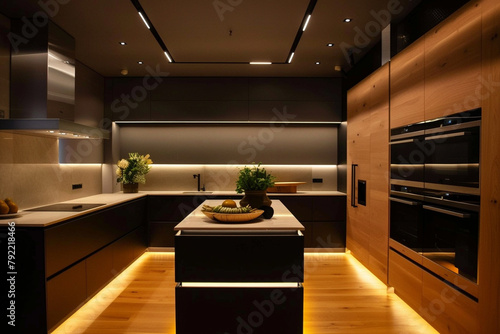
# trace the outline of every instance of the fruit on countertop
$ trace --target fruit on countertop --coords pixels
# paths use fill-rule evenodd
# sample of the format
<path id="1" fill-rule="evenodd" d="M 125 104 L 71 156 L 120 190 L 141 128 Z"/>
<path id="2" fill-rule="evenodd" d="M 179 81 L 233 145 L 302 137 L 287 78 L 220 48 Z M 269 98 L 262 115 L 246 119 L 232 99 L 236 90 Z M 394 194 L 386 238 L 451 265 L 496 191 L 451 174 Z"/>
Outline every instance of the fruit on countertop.
<path id="1" fill-rule="evenodd" d="M 9 208 L 9 213 L 17 213 L 18 211 L 18 207 L 16 203 L 10 198 L 6 198 L 5 201 L 5 202 Z"/>
<path id="2" fill-rule="evenodd" d="M 237 206 L 236 202 L 233 200 L 227 199 L 229 200 L 224 200 L 224 201 L 221 206 L 224 207 L 232 208 L 236 208 Z"/>
<path id="3" fill-rule="evenodd" d="M 0 214 L 8 214 L 10 209 L 9 210 L 9 206 L 6 203 L 5 201 L 1 200 L 0 201 Z"/>

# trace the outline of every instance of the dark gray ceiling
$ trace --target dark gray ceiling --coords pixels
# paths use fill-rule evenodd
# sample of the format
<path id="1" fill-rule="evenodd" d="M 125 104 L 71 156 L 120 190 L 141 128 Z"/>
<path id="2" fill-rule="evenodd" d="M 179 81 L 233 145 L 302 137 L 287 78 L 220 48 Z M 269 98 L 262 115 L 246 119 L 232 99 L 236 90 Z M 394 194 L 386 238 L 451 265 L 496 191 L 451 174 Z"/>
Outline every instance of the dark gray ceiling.
<path id="1" fill-rule="evenodd" d="M 354 59 L 358 59 L 374 44 L 380 40 L 380 30 L 386 25 L 387 19 L 397 20 L 404 16 L 421 1 L 415 0 L 318 0 L 308 26 L 301 39 L 291 64 L 262 65 L 232 64 L 189 64 L 169 63 L 151 32 L 145 26 L 130 0 L 55 0 L 49 1 L 29 0 L 1 1 L 0 12 L 10 18 L 17 18 L 46 15 L 76 38 L 76 56 L 78 60 L 104 76 L 119 76 L 122 69 L 127 69 L 130 76 L 142 76 L 148 74 L 147 68 L 158 70 L 164 75 L 181 76 L 340 76 L 341 72 L 335 71 L 335 66 L 341 66 L 344 71 L 348 71 L 350 66 L 346 53 L 349 48 L 355 47 Z M 179 62 L 233 62 L 262 61 L 285 62 L 310 0 L 194 0 L 186 1 L 140 0 L 142 6 L 175 60 Z M 352 23 L 343 23 L 345 16 L 353 19 Z M 49 7 L 43 8 L 38 3 L 51 3 Z M 120 41 L 128 42 L 126 46 L 119 46 Z M 326 47 L 329 42 L 335 43 L 335 47 Z M 142 66 L 137 61 L 144 61 Z"/>

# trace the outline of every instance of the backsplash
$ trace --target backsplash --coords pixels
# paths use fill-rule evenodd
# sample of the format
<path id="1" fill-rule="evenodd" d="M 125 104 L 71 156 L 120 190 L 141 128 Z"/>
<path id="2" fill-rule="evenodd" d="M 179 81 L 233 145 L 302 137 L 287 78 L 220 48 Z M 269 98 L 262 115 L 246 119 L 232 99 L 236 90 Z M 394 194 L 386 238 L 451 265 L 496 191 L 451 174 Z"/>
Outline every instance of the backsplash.
<path id="1" fill-rule="evenodd" d="M 24 209 L 45 204 L 69 200 L 101 193 L 102 186 L 101 164 L 58 164 L 58 140 L 56 139 L 9 133 L 0 131 L 0 200 L 10 196 L 18 205 L 20 209 Z M 72 184 L 83 184 L 82 189 L 72 190 Z"/>
<path id="2" fill-rule="evenodd" d="M 153 164 L 151 170 L 146 177 L 146 184 L 140 184 L 140 190 L 149 191 L 174 191 L 178 190 L 183 191 L 197 191 L 197 180 L 192 176 L 196 174 L 201 174 L 201 186 L 204 184 L 207 191 L 235 191 L 239 169 L 245 166 L 225 165 L 157 165 Z M 328 191 L 337 190 L 337 166 L 333 165 L 324 166 L 322 165 L 262 165 L 266 170 L 277 178 L 276 181 L 287 181 L 306 182 L 306 184 L 298 186 L 298 191 Z M 321 183 L 312 183 L 312 178 L 320 178 L 324 181 Z M 119 184 L 115 191 L 120 190 Z"/>

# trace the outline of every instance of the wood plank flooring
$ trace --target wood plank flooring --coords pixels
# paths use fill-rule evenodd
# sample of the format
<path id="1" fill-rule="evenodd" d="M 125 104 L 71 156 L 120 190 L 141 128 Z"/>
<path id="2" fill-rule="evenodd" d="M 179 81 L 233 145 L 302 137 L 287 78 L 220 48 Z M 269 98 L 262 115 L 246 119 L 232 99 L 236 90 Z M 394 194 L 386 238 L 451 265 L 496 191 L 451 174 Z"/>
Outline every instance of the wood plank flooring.
<path id="1" fill-rule="evenodd" d="M 387 292 L 387 287 L 382 283 L 349 254 L 313 253 L 306 253 L 305 260 L 304 305 L 304 334 L 357 333 L 436 333 L 434 329 L 393 293 Z M 54 334 L 102 334 L 125 333 L 141 334 L 164 333 L 175 334 L 174 253 L 147 252 L 91 300 L 51 333 Z"/>

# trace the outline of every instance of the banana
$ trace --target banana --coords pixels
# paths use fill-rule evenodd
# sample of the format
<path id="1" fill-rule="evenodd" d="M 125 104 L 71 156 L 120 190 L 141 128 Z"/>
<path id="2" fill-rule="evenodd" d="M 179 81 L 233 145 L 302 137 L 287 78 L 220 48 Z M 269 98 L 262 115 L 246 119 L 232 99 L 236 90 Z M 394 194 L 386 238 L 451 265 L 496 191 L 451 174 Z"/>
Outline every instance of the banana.
<path id="1" fill-rule="evenodd" d="M 244 207 L 237 207 L 233 208 L 229 207 L 223 207 L 222 205 L 218 205 L 214 207 L 209 206 L 207 205 L 203 205 L 202 208 L 203 212 L 204 211 L 219 213 L 233 214 L 244 213 L 249 213 L 254 211 L 257 210 L 252 208 L 248 205 Z"/>

